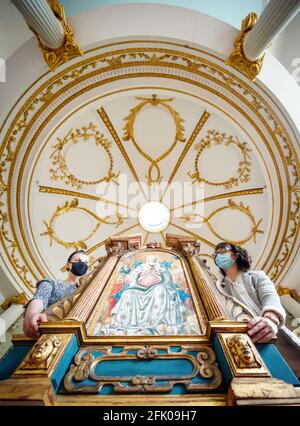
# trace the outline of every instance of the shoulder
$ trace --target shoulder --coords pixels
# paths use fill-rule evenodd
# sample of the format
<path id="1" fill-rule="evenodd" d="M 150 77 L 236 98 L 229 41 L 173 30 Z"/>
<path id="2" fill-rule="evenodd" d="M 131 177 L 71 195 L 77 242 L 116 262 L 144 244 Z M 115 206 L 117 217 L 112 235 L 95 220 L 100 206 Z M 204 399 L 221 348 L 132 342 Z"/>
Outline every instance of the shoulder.
<path id="1" fill-rule="evenodd" d="M 37 281 L 36 285 L 37 289 L 40 285 L 47 286 L 53 285 L 53 280 L 49 278 L 44 278 L 44 279 Z"/>
<path id="2" fill-rule="evenodd" d="M 52 288 L 59 287 L 63 285 L 63 283 L 61 280 L 57 279 L 48 278 L 44 278 L 36 283 L 36 286 L 37 288 L 41 286 L 43 287 Z"/>
<path id="3" fill-rule="evenodd" d="M 247 271 L 242 273 L 242 278 L 243 282 L 247 282 L 248 284 L 253 286 L 256 288 L 258 284 L 262 283 L 264 281 L 268 280 L 268 276 L 266 274 L 263 270 L 250 270 L 252 271 Z"/>
<path id="4" fill-rule="evenodd" d="M 266 273 L 262 270 L 253 270 L 249 271 L 243 272 L 243 276 L 257 278 L 265 278 L 267 277 Z"/>
<path id="5" fill-rule="evenodd" d="M 262 286 L 262 285 L 266 287 L 267 286 L 269 287 L 270 284 L 273 284 L 272 281 L 268 275 L 262 270 L 257 270 L 255 271 L 249 271 L 245 274 L 248 274 L 248 279 L 257 289 L 257 286 Z"/>

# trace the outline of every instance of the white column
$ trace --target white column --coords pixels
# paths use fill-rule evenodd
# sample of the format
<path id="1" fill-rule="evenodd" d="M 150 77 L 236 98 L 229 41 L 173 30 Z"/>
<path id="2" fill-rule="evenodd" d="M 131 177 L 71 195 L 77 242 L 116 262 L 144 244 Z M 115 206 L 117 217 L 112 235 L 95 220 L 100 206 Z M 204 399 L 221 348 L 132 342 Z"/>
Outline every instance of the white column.
<path id="1" fill-rule="evenodd" d="M 244 53 L 249 60 L 254 61 L 260 58 L 270 46 L 271 43 L 288 24 L 299 11 L 300 9 L 300 0 L 270 0 L 255 24 L 245 37 L 243 45 Z"/>
<path id="2" fill-rule="evenodd" d="M 3 341 L 4 336 L 9 327 L 23 314 L 24 310 L 24 306 L 20 304 L 12 304 L 11 306 L 0 315 L 0 342 Z"/>
<path id="3" fill-rule="evenodd" d="M 55 49 L 60 47 L 64 41 L 64 30 L 61 22 L 57 19 L 49 5 L 47 0 L 12 0 L 12 2 L 20 12 L 29 26 L 36 32 L 41 40 L 50 48 Z"/>
<path id="4" fill-rule="evenodd" d="M 298 302 L 294 299 L 288 294 L 284 295 L 283 294 L 280 298 L 282 304 L 285 308 L 288 311 L 292 314 L 294 318 L 299 318 L 300 320 L 300 303 Z"/>

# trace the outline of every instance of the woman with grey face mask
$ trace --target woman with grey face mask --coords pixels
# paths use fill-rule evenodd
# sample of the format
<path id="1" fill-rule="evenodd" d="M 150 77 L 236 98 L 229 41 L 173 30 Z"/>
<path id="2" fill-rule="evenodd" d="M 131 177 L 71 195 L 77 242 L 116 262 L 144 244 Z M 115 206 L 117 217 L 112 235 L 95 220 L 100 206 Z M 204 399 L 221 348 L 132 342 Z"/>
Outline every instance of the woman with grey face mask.
<path id="1" fill-rule="evenodd" d="M 214 254 L 214 259 L 221 272 L 223 277 L 218 284 L 222 286 L 222 290 L 244 303 L 252 313 L 253 317 L 248 323 L 248 333 L 251 337 L 254 343 L 265 343 L 276 337 L 280 327 L 282 327 L 285 321 L 286 314 L 274 285 L 264 271 L 250 271 L 251 259 L 247 251 L 240 247 L 230 243 L 222 242 L 216 246 Z"/>
<path id="2" fill-rule="evenodd" d="M 68 272 L 68 276 L 65 280 L 53 279 L 44 279 L 36 283 L 37 288 L 34 296 L 29 303 L 26 308 L 24 319 L 23 327 L 25 335 L 29 337 L 35 338 L 39 336 L 38 327 L 39 323 L 43 321 L 47 321 L 46 315 L 42 312 L 51 305 L 72 294 L 76 292 L 79 282 L 79 278 L 87 273 L 89 265 L 89 259 L 84 250 L 75 250 L 68 258 L 66 264 L 66 268 Z"/>

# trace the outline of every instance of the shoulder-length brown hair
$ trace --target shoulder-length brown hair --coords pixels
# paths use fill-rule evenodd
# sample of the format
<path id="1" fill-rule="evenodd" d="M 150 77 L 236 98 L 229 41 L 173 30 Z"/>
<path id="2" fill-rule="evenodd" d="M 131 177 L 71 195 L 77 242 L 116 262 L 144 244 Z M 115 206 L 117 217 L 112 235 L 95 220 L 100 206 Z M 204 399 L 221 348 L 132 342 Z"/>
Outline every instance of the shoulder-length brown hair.
<path id="1" fill-rule="evenodd" d="M 219 250 L 231 250 L 236 256 L 236 262 L 239 270 L 244 272 L 249 270 L 251 266 L 252 260 L 247 250 L 241 247 L 228 242 L 222 242 L 218 244 L 217 244 L 215 248 L 215 253 L 216 255 Z M 225 276 L 225 273 L 223 269 L 219 268 L 224 276 Z"/>

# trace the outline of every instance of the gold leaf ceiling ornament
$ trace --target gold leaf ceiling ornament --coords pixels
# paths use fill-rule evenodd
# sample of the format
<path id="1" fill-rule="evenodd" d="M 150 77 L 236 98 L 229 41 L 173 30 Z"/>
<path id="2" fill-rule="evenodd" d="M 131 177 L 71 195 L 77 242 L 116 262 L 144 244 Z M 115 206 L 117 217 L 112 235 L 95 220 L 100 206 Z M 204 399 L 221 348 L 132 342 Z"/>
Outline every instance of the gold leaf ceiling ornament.
<path id="1" fill-rule="evenodd" d="M 210 230 L 219 240 L 223 241 L 227 241 L 233 244 L 242 245 L 249 241 L 253 238 L 253 240 L 256 244 L 256 235 L 259 233 L 263 235 L 264 231 L 258 228 L 263 219 L 258 220 L 257 222 L 248 205 L 246 207 L 242 201 L 240 204 L 235 203 L 232 199 L 228 199 L 228 206 L 223 206 L 216 209 L 206 217 L 202 216 L 201 214 L 195 213 L 188 213 L 180 218 L 186 222 L 194 225 L 197 224 L 206 224 Z M 210 222 L 211 218 L 222 211 L 226 210 L 228 209 L 233 210 L 237 210 L 248 217 L 252 224 L 252 227 L 248 236 L 241 240 L 229 240 L 218 234 Z"/>
<path id="2" fill-rule="evenodd" d="M 52 146 L 54 149 L 50 157 L 52 160 L 52 164 L 56 168 L 50 168 L 49 170 L 51 178 L 56 181 L 61 180 L 68 185 L 70 185 L 79 189 L 84 185 L 95 185 L 104 182 L 112 182 L 117 183 L 117 179 L 120 174 L 113 171 L 114 160 L 110 150 L 111 142 L 98 130 L 96 125 L 90 122 L 89 125 L 74 130 L 72 129 L 62 138 L 57 138 L 57 143 Z M 76 144 L 82 140 L 84 142 L 92 142 L 97 146 L 102 147 L 107 155 L 109 160 L 109 165 L 107 173 L 105 176 L 93 181 L 84 180 L 77 177 L 69 170 L 63 150 L 69 143 Z"/>
<path id="3" fill-rule="evenodd" d="M 188 172 L 188 176 L 194 181 L 191 183 L 200 182 L 215 186 L 224 186 L 225 189 L 229 189 L 234 186 L 238 186 L 239 181 L 242 182 L 248 182 L 250 179 L 251 165 L 249 152 L 250 151 L 245 142 L 240 142 L 237 137 L 235 137 L 221 133 L 215 130 L 208 130 L 206 136 L 202 138 L 200 143 L 195 146 L 197 153 L 194 160 L 194 172 Z M 231 145 L 235 146 L 240 150 L 242 157 L 237 169 L 236 174 L 225 181 L 219 182 L 213 182 L 201 176 L 198 163 L 201 155 L 205 149 L 210 149 L 214 144 L 215 146 L 222 145 L 227 147 Z"/>
<path id="4" fill-rule="evenodd" d="M 109 215 L 104 217 L 100 217 L 84 207 L 80 207 L 78 199 L 76 198 L 70 201 L 66 201 L 63 206 L 58 206 L 55 211 L 52 215 L 50 219 L 49 224 L 45 221 L 43 221 L 47 229 L 46 231 L 41 233 L 40 236 L 49 236 L 50 241 L 50 246 L 52 246 L 53 240 L 57 243 L 67 248 L 68 249 L 72 248 L 79 249 L 77 248 L 85 249 L 87 248 L 86 241 L 92 237 L 96 232 L 102 224 L 113 225 L 117 227 L 123 223 L 126 218 L 116 212 L 114 215 Z M 98 223 L 97 223 L 87 237 L 83 239 L 69 242 L 62 239 L 57 236 L 54 229 L 56 219 L 60 216 L 67 213 L 72 211 L 82 211 L 93 217 Z"/>
<path id="5" fill-rule="evenodd" d="M 51 48 L 44 43 L 37 33 L 30 25 L 28 25 L 32 32 L 38 37 L 39 47 L 41 50 L 45 61 L 48 65 L 51 71 L 55 71 L 57 67 L 72 59 L 83 55 L 83 50 L 79 46 L 74 37 L 73 31 L 71 27 L 68 23 L 66 19 L 64 8 L 57 0 L 48 0 L 49 5 L 54 13 L 56 17 L 60 22 L 63 28 L 64 34 L 64 40 L 61 46 L 57 48 Z"/>
<path id="6" fill-rule="evenodd" d="M 186 139 L 184 136 L 184 129 L 183 125 L 184 119 L 181 118 L 179 113 L 171 106 L 168 103 L 173 101 L 173 98 L 162 99 L 158 98 L 156 94 L 152 94 L 152 98 L 134 97 L 141 102 L 130 110 L 130 114 L 123 119 L 126 123 L 123 128 L 124 132 L 123 141 L 132 141 L 137 151 L 147 160 L 151 163 L 146 176 L 148 184 L 150 185 L 161 182 L 162 178 L 158 163 L 167 157 L 174 149 L 178 141 L 185 143 Z M 159 105 L 165 108 L 171 115 L 175 123 L 176 131 L 173 143 L 170 146 L 164 153 L 155 159 L 154 159 L 143 150 L 137 142 L 134 135 L 134 126 L 137 115 L 146 105 L 159 106 Z M 153 177 L 154 169 L 156 173 L 156 177 Z"/>

